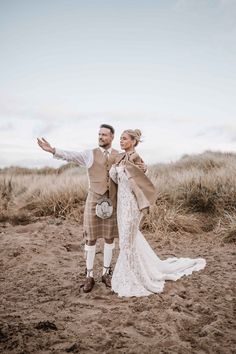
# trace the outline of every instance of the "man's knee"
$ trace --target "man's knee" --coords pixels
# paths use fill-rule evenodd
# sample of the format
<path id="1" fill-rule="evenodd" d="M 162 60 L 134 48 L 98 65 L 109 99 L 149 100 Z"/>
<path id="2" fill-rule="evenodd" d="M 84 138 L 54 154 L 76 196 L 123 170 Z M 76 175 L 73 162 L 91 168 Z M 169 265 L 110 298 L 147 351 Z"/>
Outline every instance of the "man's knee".
<path id="1" fill-rule="evenodd" d="M 95 245 L 96 244 L 96 240 L 86 240 L 86 245 L 91 246 Z"/>
<path id="2" fill-rule="evenodd" d="M 114 238 L 112 239 L 105 239 L 105 242 L 108 244 L 112 244 L 114 242 Z"/>

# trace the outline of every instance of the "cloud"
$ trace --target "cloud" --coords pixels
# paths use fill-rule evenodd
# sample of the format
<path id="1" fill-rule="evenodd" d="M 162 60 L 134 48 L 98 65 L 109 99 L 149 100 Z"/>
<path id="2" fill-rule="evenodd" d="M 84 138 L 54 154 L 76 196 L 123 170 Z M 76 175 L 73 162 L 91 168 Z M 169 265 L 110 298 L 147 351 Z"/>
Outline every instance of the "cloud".
<path id="1" fill-rule="evenodd" d="M 195 1 L 197 0 L 176 0 L 174 4 L 174 9 L 177 10 L 186 11 L 190 11 L 200 9 L 201 5 L 206 3 L 202 0 Z"/>
<path id="2" fill-rule="evenodd" d="M 234 125 L 220 125 L 212 126 L 214 125 L 208 126 L 207 126 L 203 128 L 194 135 L 199 138 L 201 137 L 206 138 L 208 138 L 206 137 L 213 139 L 220 139 L 220 141 L 231 142 L 235 141 L 236 135 L 236 124 Z"/>
<path id="3" fill-rule="evenodd" d="M 79 151 L 97 146 L 97 137 L 100 124 L 105 123 L 113 125 L 116 131 L 114 142 L 114 147 L 119 149 L 119 137 L 123 130 L 129 128 L 133 129 L 140 128 L 143 134 L 143 143 L 138 146 L 138 150 L 147 163 L 151 163 L 173 161 L 185 154 L 197 153 L 205 150 L 224 149 L 235 150 L 236 130 L 235 123 L 229 121 L 225 124 L 214 123 L 208 120 L 189 118 L 186 114 L 181 117 L 168 114 L 164 116 L 153 112 L 129 110 L 120 110 L 93 112 L 78 112 L 73 106 L 70 110 L 64 102 L 60 104 L 42 105 L 35 108 L 29 106 L 27 116 L 17 116 L 18 107 L 24 107 L 16 100 L 11 102 L 18 102 L 15 106 L 15 113 L 10 115 L 0 126 L 0 147 L 4 155 L 0 162 L 0 166 L 18 165 L 23 166 L 59 166 L 63 161 L 56 162 L 37 146 L 36 138 L 43 136 L 54 146 L 64 149 Z"/>
<path id="4" fill-rule="evenodd" d="M 92 121 L 100 120 L 102 122 L 106 120 L 112 119 L 120 121 L 130 119 L 128 120 L 134 121 L 138 119 L 145 119 L 162 120 L 163 118 L 157 112 L 134 110 L 126 108 L 121 110 L 117 109 L 111 111 L 109 110 L 95 110 L 91 109 L 92 105 L 84 111 L 79 108 L 75 107 L 75 103 L 66 102 L 58 99 L 49 103 L 42 99 L 42 101 L 36 101 L 29 103 L 25 98 L 21 98 L 0 93 L 0 118 L 18 120 L 28 120 L 41 122 L 42 126 L 50 126 L 50 129 L 60 124 L 64 125 L 66 121 L 70 122 L 87 120 Z"/>
<path id="5" fill-rule="evenodd" d="M 209 6 L 209 2 L 208 2 L 204 0 L 176 0 L 174 7 L 175 9 L 186 10 L 200 9 L 202 6 L 207 7 Z M 236 6 L 236 1 L 234 0 L 210 0 L 211 6 L 215 6 L 216 7 L 218 6 L 225 9 L 231 8 Z"/>
<path id="6" fill-rule="evenodd" d="M 234 0 L 218 0 L 218 3 L 223 7 L 236 6 L 236 1 Z"/>
<path id="7" fill-rule="evenodd" d="M 25 114 L 26 110 L 27 112 L 27 107 L 25 102 L 21 99 L 20 99 L 15 96 L 11 96 L 6 94 L 2 92 L 0 92 L 0 117 L 9 118 L 16 117 L 16 116 L 20 117 Z"/>
<path id="8" fill-rule="evenodd" d="M 5 132 L 10 131 L 14 129 L 14 126 L 12 122 L 4 122 L 6 123 L 0 124 L 0 132 Z"/>
<path id="9" fill-rule="evenodd" d="M 42 137 L 49 134 L 53 133 L 59 126 L 58 124 L 50 123 L 49 124 L 45 122 L 39 121 L 39 123 L 38 125 L 34 127 L 32 132 L 33 136 Z"/>
<path id="10" fill-rule="evenodd" d="M 12 118 L 17 119 L 24 119 L 39 120 L 47 122 L 52 120 L 63 121 L 69 117 L 73 119 L 78 117 L 78 112 L 66 106 L 62 103 L 58 103 L 56 102 L 51 104 L 47 104 L 39 102 L 40 103 L 35 102 L 30 104 L 23 99 L 19 99 L 11 97 L 5 97 L 2 95 L 0 95 L 0 117 L 3 117 L 4 119 L 8 119 Z"/>
<path id="11" fill-rule="evenodd" d="M 116 118 L 110 118 L 107 122 L 115 126 L 116 130 L 116 134 L 114 142 L 114 147 L 119 149 L 119 137 L 124 128 L 140 128 L 143 133 L 143 142 L 137 148 L 137 150 L 147 163 L 167 162 L 176 160 L 184 154 L 200 153 L 206 150 L 236 151 L 235 143 L 236 133 L 235 126 L 205 126 L 201 123 L 201 130 L 197 122 L 189 122 L 189 123 L 172 120 L 155 121 L 151 118 L 146 117 L 145 121 L 141 118 L 134 121 L 129 119 L 117 121 Z M 91 120 L 73 121 L 68 124 L 67 121 L 55 128 L 53 125 L 38 125 L 39 121 L 34 121 L 29 124 L 23 125 L 21 121 L 16 127 L 16 131 L 6 133 L 3 137 L 0 130 L 1 151 L 3 151 L 3 157 L 0 162 L 0 166 L 16 165 L 34 167 L 47 166 L 59 166 L 65 162 L 59 161 L 55 162 L 50 155 L 41 150 L 36 143 L 36 137 L 32 137 L 32 132 L 43 132 L 43 128 L 47 139 L 52 145 L 63 149 L 79 151 L 97 146 L 97 136 L 99 124 L 101 123 L 101 118 L 94 116 Z"/>

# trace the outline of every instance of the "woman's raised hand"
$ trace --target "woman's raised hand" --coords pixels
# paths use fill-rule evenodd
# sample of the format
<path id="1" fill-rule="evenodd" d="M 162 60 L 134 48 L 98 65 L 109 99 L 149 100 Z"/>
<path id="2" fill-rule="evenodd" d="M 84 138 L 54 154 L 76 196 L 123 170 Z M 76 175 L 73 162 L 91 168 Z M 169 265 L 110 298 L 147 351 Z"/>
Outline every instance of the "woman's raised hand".
<path id="1" fill-rule="evenodd" d="M 55 148 L 53 148 L 42 136 L 42 139 L 38 138 L 37 139 L 38 145 L 45 151 L 49 152 L 53 154 L 55 154 Z"/>

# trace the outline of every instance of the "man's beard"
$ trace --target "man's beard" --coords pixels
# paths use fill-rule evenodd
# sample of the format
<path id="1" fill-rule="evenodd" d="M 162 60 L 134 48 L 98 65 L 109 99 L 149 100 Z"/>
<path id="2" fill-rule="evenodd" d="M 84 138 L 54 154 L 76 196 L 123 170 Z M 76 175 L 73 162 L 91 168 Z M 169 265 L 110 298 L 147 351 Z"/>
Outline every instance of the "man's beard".
<path id="1" fill-rule="evenodd" d="M 99 141 L 99 146 L 103 148 L 106 148 L 110 146 L 110 144 Z"/>

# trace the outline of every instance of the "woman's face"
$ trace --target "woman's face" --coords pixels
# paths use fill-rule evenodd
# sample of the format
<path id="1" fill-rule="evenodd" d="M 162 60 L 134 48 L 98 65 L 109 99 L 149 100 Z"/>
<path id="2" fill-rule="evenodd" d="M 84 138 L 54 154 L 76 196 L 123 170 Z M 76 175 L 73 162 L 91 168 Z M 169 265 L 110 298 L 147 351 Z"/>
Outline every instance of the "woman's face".
<path id="1" fill-rule="evenodd" d="M 133 150 L 135 142 L 135 140 L 133 140 L 129 134 L 125 133 L 123 133 L 120 138 L 120 145 L 121 149 L 126 150 L 124 151 L 128 151 Z"/>

